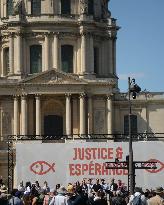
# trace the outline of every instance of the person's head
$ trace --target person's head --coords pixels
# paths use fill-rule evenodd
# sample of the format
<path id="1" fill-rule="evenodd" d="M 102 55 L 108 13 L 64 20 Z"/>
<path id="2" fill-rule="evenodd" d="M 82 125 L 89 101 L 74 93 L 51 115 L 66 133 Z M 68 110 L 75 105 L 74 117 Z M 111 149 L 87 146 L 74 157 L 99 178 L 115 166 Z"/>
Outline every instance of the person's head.
<path id="1" fill-rule="evenodd" d="M 58 194 L 60 194 L 65 195 L 67 192 L 66 188 L 64 186 L 60 186 L 60 188 L 58 190 Z"/>
<path id="2" fill-rule="evenodd" d="M 157 187 L 155 191 L 156 194 L 160 196 L 163 196 L 164 194 L 164 189 L 161 187 Z"/>
<path id="3" fill-rule="evenodd" d="M 82 180 L 81 184 L 84 185 L 86 184 L 85 180 Z"/>
<path id="4" fill-rule="evenodd" d="M 36 184 L 34 183 L 32 183 L 31 187 L 33 190 L 36 186 Z"/>
<path id="5" fill-rule="evenodd" d="M 18 192 L 18 189 L 14 189 L 11 191 L 11 195 L 14 196 L 15 196 L 16 192 Z"/>
<path id="6" fill-rule="evenodd" d="M 122 182 L 119 178 L 118 183 L 119 186 L 120 184 L 121 186 Z"/>
<path id="7" fill-rule="evenodd" d="M 80 182 L 78 181 L 76 181 L 76 187 L 80 186 Z"/>
<path id="8" fill-rule="evenodd" d="M 89 185 L 90 184 L 92 183 L 92 179 L 90 177 L 88 180 Z"/>
<path id="9" fill-rule="evenodd" d="M 21 181 L 20 184 L 20 186 L 23 186 L 23 181 Z"/>
<path id="10" fill-rule="evenodd" d="M 99 184 L 99 179 L 97 177 L 96 182 L 96 184 Z"/>
<path id="11" fill-rule="evenodd" d="M 115 179 L 113 177 L 111 180 L 111 183 L 114 183 Z"/>
<path id="12" fill-rule="evenodd" d="M 142 193 L 143 192 L 141 187 L 135 187 L 134 192 L 137 192 Z"/>
<path id="13" fill-rule="evenodd" d="M 104 184 L 105 184 L 105 179 L 101 179 L 101 183 Z"/>
<path id="14" fill-rule="evenodd" d="M 44 185 L 47 186 L 48 186 L 48 182 L 46 181 L 44 181 Z"/>
<path id="15" fill-rule="evenodd" d="M 60 188 L 60 184 L 56 184 L 56 189 L 59 189 Z"/>
<path id="16" fill-rule="evenodd" d="M 15 194 L 15 198 L 16 197 L 20 198 L 22 193 L 19 191 L 18 190 Z"/>
<path id="17" fill-rule="evenodd" d="M 82 182 L 84 184 L 86 184 L 86 179 L 83 179 Z"/>
<path id="18" fill-rule="evenodd" d="M 30 187 L 31 189 L 31 182 L 26 182 L 26 187 Z"/>
<path id="19" fill-rule="evenodd" d="M 56 189 L 50 189 L 49 195 L 52 196 L 56 195 L 57 193 Z"/>
<path id="20" fill-rule="evenodd" d="M 38 188 L 39 186 L 39 182 L 37 181 L 35 181 L 35 184 Z"/>
<path id="21" fill-rule="evenodd" d="M 67 195 L 71 196 L 72 195 L 74 194 L 75 190 L 73 185 L 71 184 L 67 186 Z"/>

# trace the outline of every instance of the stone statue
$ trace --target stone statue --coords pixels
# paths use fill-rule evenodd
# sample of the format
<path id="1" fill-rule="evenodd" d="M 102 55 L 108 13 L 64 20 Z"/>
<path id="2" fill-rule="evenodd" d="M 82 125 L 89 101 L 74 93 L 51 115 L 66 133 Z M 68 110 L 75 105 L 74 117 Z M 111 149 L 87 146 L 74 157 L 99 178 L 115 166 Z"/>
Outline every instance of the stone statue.
<path id="1" fill-rule="evenodd" d="M 88 10 L 88 5 L 87 0 L 80 0 L 80 13 L 83 14 L 87 14 Z"/>
<path id="2" fill-rule="evenodd" d="M 16 3 L 15 7 L 14 5 L 14 13 L 13 11 L 14 15 L 21 15 L 22 13 L 22 0 L 18 0 Z"/>
<path id="3" fill-rule="evenodd" d="M 102 18 L 104 18 L 105 19 L 110 17 L 111 15 L 111 13 L 108 9 L 108 2 L 111 0 L 101 0 L 102 12 Z"/>

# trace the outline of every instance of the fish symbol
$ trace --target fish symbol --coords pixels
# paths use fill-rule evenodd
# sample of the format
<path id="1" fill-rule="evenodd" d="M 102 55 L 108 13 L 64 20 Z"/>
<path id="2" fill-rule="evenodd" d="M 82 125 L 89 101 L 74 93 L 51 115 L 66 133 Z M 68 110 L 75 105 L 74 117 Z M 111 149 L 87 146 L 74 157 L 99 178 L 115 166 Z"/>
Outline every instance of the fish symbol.
<path id="1" fill-rule="evenodd" d="M 149 163 L 153 162 L 157 162 L 155 163 L 157 167 L 157 169 L 146 169 L 147 172 L 152 173 L 157 173 L 163 170 L 164 168 L 164 163 L 158 160 L 154 159 L 151 159 L 146 162 L 148 163 L 145 163 L 145 167 L 146 165 L 149 166 Z"/>
<path id="2" fill-rule="evenodd" d="M 34 172 L 34 173 L 39 175 L 43 175 L 47 173 L 51 170 L 54 172 L 55 172 L 54 165 L 55 167 L 55 163 L 52 163 L 52 165 L 48 163 L 45 161 L 35 161 L 37 162 L 32 163 L 30 167 L 30 171 Z"/>

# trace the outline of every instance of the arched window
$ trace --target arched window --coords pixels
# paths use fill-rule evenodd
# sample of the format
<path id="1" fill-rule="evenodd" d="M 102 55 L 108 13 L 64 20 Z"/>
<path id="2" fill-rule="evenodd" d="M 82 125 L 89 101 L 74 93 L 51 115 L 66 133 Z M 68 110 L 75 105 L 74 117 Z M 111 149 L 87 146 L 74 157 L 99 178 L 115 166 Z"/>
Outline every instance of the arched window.
<path id="1" fill-rule="evenodd" d="M 99 48 L 98 47 L 94 47 L 94 73 L 98 74 L 99 72 Z"/>
<path id="2" fill-rule="evenodd" d="M 31 75 L 32 73 L 36 73 L 41 72 L 42 68 L 42 46 L 40 45 L 34 45 L 30 46 L 30 71 Z"/>
<path id="3" fill-rule="evenodd" d="M 62 45 L 61 48 L 61 59 L 62 69 L 64 72 L 71 73 L 73 72 L 73 46 L 71 45 Z"/>
<path id="4" fill-rule="evenodd" d="M 36 16 L 41 14 L 41 0 L 31 0 L 31 14 Z"/>
<path id="5" fill-rule="evenodd" d="M 61 0 L 61 14 L 67 15 L 71 14 L 71 0 Z"/>
<path id="6" fill-rule="evenodd" d="M 94 13 L 94 0 L 89 0 L 88 3 L 88 13 L 89 15 L 93 15 Z"/>
<path id="7" fill-rule="evenodd" d="M 9 47 L 6 47 L 4 50 L 4 67 L 6 72 L 4 73 L 8 74 L 10 72 L 9 61 Z"/>
<path id="8" fill-rule="evenodd" d="M 131 115 L 131 132 L 132 134 L 136 134 L 137 132 L 137 116 L 135 115 Z M 125 115 L 124 118 L 124 134 L 129 134 L 129 115 Z"/>
<path id="9" fill-rule="evenodd" d="M 6 11 L 7 15 L 8 16 L 13 14 L 13 0 L 7 0 L 6 5 L 6 9 L 7 13 Z"/>

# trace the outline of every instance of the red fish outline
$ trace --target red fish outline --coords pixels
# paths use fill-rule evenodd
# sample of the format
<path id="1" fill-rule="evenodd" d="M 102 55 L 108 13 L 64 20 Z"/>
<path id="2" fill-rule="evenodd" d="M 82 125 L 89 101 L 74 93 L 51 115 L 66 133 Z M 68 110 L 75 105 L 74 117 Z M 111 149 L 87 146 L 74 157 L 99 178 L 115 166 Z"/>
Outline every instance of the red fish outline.
<path id="1" fill-rule="evenodd" d="M 146 169 L 147 172 L 152 173 L 157 173 L 163 170 L 161 169 L 164 169 L 164 163 L 163 163 L 160 161 L 155 159 L 151 159 L 149 160 L 144 164 L 146 165 L 150 162 L 156 162 L 160 164 L 161 166 L 161 168 L 157 169 Z"/>
<path id="2" fill-rule="evenodd" d="M 32 163 L 30 167 L 30 171 L 31 171 L 38 175 L 43 175 L 47 173 L 51 170 L 54 172 L 55 172 L 54 165 L 55 167 L 55 163 L 51 163 L 53 164 L 51 165 L 45 161 L 37 161 L 33 163 Z M 41 167 L 39 172 L 34 170 L 33 167 L 37 165 L 38 163 L 40 166 Z M 44 164 L 48 166 L 50 168 L 45 171 L 43 171 L 43 166 Z"/>

